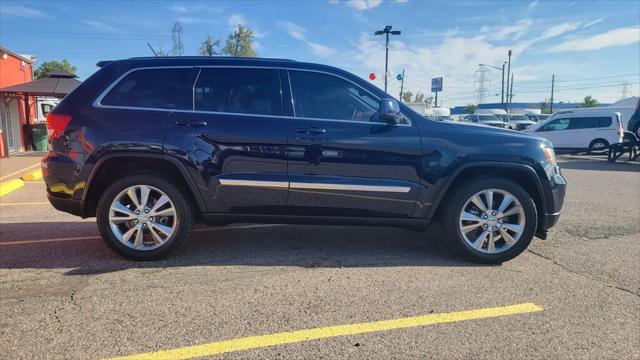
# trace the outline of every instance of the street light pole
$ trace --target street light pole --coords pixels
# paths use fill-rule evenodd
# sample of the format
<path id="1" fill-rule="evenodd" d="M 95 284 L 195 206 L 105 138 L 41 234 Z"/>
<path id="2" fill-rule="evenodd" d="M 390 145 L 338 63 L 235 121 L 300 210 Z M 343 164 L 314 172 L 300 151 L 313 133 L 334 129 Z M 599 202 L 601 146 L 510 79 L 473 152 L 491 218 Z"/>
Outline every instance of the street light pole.
<path id="1" fill-rule="evenodd" d="M 401 31 L 397 30 L 392 32 L 392 26 L 387 24 L 383 30 L 375 31 L 374 35 L 386 35 L 385 48 L 385 67 L 384 80 L 385 78 L 384 84 L 385 86 L 383 91 L 387 92 L 388 80 L 388 60 L 389 46 L 388 48 L 389 42 L 389 35 L 400 35 Z"/>
<path id="2" fill-rule="evenodd" d="M 505 79 L 505 75 L 504 71 L 505 69 L 505 65 L 508 63 L 505 61 L 500 69 L 500 67 L 498 67 L 486 64 L 479 64 L 479 66 L 485 66 L 497 69 L 497 70 L 501 70 L 502 76 L 502 82 L 501 99 L 501 103 L 503 106 L 504 108 L 504 101 Z"/>
<path id="3" fill-rule="evenodd" d="M 507 94 L 506 99 L 508 104 L 509 102 L 509 93 L 510 95 L 509 86 L 510 70 L 511 64 L 511 60 L 512 50 L 508 50 L 508 66 L 507 75 L 506 80 L 507 78 Z"/>

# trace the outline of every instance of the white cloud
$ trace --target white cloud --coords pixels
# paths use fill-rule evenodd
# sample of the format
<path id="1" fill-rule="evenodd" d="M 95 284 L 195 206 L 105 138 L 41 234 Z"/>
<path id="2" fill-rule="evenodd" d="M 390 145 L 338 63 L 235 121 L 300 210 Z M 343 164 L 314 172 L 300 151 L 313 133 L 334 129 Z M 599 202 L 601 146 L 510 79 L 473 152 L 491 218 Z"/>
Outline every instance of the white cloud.
<path id="1" fill-rule="evenodd" d="M 614 46 L 627 45 L 640 42 L 640 26 L 630 26 L 621 28 L 613 29 L 604 33 L 582 38 L 568 40 L 555 45 L 548 49 L 549 52 L 553 52 L 584 51 L 596 50 Z"/>
<path id="2" fill-rule="evenodd" d="M 539 2 L 538 0 L 535 0 L 531 2 L 528 6 L 528 11 L 532 11 L 533 10 L 538 6 Z"/>
<path id="3" fill-rule="evenodd" d="M 484 27 L 482 28 L 488 35 L 491 39 L 500 40 L 504 40 L 510 38 L 514 40 L 518 40 L 523 36 L 528 33 L 534 22 L 528 19 L 520 20 L 513 25 L 498 27 Z"/>
<path id="4" fill-rule="evenodd" d="M 8 15 L 20 17 L 31 18 L 49 18 L 49 16 L 42 12 L 38 10 L 24 6 L 16 5 L 2 5 L 0 8 L 0 13 L 4 15 Z"/>
<path id="5" fill-rule="evenodd" d="M 382 0 L 348 0 L 347 5 L 360 11 L 364 10 L 368 10 L 374 8 L 378 6 L 382 3 Z"/>
<path id="6" fill-rule="evenodd" d="M 396 3 L 408 3 L 409 0 L 395 0 Z"/>
<path id="7" fill-rule="evenodd" d="M 98 21 L 90 20 L 82 20 L 81 22 L 103 32 L 112 33 L 119 32 L 117 31 L 119 30 L 114 27 Z"/>
<path id="8" fill-rule="evenodd" d="M 237 28 L 238 25 L 246 25 L 247 23 L 245 17 L 241 14 L 233 14 L 229 17 L 228 22 L 229 26 L 233 28 Z"/>
<path id="9" fill-rule="evenodd" d="M 290 21 L 279 21 L 275 25 L 284 31 L 290 36 L 305 43 L 313 54 L 320 57 L 327 57 L 336 53 L 336 49 L 330 47 L 325 45 L 307 40 L 305 35 L 306 29 Z"/>
<path id="10" fill-rule="evenodd" d="M 590 22 L 584 24 L 583 27 L 585 28 L 593 26 L 603 21 L 604 19 L 605 18 L 601 18 L 594 20 Z"/>
<path id="11" fill-rule="evenodd" d="M 550 27 L 545 30 L 539 39 L 546 39 L 558 36 L 570 31 L 572 31 L 580 27 L 581 23 L 579 21 L 574 23 L 565 23 Z"/>
<path id="12" fill-rule="evenodd" d="M 278 28 L 279 27 L 292 37 L 299 40 L 303 40 L 305 39 L 305 35 L 306 29 L 305 29 L 298 25 L 292 22 L 288 21 L 281 21 L 277 23 Z"/>
<path id="13" fill-rule="evenodd" d="M 186 4 L 176 4 L 169 7 L 171 11 L 181 14 L 200 13 L 206 13 L 217 14 L 222 13 L 223 9 L 216 7 L 211 6 L 204 4 L 184 5 Z"/>
<path id="14" fill-rule="evenodd" d="M 310 49 L 312 53 L 320 57 L 327 57 L 336 53 L 336 49 L 317 43 L 308 41 L 309 42 L 306 42 Z"/>

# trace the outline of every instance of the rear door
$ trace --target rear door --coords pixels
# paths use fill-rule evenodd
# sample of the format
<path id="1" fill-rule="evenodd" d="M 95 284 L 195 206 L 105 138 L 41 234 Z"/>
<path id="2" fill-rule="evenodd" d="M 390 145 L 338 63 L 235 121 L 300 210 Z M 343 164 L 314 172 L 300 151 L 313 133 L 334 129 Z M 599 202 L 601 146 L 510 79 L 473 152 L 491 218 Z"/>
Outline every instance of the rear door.
<path id="1" fill-rule="evenodd" d="M 197 72 L 190 87 L 184 92 L 177 109 L 167 121 L 165 141 L 166 151 L 183 160 L 189 167 L 190 171 L 206 201 L 209 212 L 225 213 L 270 214 L 278 213 L 286 207 L 288 186 L 286 148 L 286 121 L 282 116 L 282 101 L 278 69 L 239 67 L 201 67 Z"/>
<path id="2" fill-rule="evenodd" d="M 288 126 L 290 189 L 288 204 L 296 214 L 332 216 L 383 217 L 408 217 L 413 212 L 417 197 L 419 183 L 421 140 L 416 126 L 407 120 L 397 125 L 389 125 L 379 120 L 376 115 L 379 99 L 356 84 L 339 76 L 321 72 L 288 70 L 295 118 Z"/>
<path id="3" fill-rule="evenodd" d="M 599 137 L 598 125 L 598 117 L 575 117 L 570 119 L 570 125 L 566 132 L 568 147 L 576 149 L 584 149 L 588 148 L 591 141 Z"/>

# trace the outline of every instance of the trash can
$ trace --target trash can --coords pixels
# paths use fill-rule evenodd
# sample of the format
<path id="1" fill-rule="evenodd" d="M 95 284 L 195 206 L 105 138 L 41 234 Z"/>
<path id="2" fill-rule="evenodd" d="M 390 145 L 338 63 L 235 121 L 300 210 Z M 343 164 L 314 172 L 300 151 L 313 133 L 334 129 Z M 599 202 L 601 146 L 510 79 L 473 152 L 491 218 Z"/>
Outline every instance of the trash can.
<path id="1" fill-rule="evenodd" d="M 45 123 L 36 123 L 31 125 L 33 142 L 35 146 L 36 151 L 47 151 L 47 132 Z"/>

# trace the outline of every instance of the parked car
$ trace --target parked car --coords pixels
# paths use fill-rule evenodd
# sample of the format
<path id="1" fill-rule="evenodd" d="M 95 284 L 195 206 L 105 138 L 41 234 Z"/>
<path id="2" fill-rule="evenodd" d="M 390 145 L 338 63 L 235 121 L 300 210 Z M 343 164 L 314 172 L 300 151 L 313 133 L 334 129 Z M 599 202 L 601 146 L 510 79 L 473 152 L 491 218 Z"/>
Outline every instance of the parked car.
<path id="1" fill-rule="evenodd" d="M 605 108 L 600 109 L 587 112 L 567 110 L 556 113 L 551 117 L 545 121 L 539 122 L 525 130 L 525 132 L 531 133 L 549 140 L 557 150 L 576 152 L 581 152 L 585 151 L 588 153 L 605 150 L 612 144 L 622 142 L 623 130 L 619 112 L 613 112 Z"/>
<path id="2" fill-rule="evenodd" d="M 506 123 L 496 116 L 491 114 L 471 114 L 464 117 L 464 121 L 469 122 L 475 123 L 483 125 L 501 128 L 506 128 Z"/>
<path id="3" fill-rule="evenodd" d="M 569 111 L 573 113 L 588 114 L 601 111 L 616 112 L 620 113 L 622 126 L 624 130 L 634 133 L 636 136 L 640 136 L 640 123 L 636 122 L 632 124 L 631 122 L 631 118 L 639 105 L 637 101 L 635 106 L 630 103 L 629 99 L 624 99 L 626 100 L 608 106 L 585 108 L 578 108 L 567 110 L 562 110 L 557 113 L 565 113 Z"/>
<path id="4" fill-rule="evenodd" d="M 531 121 L 536 122 L 542 121 L 547 119 L 552 115 L 548 114 L 527 114 L 527 116 Z"/>
<path id="5" fill-rule="evenodd" d="M 465 255 L 476 261 L 491 263 L 503 262 L 521 254 L 535 235 L 544 238 L 548 229 L 558 221 L 567 184 L 559 171 L 551 143 L 540 138 L 489 127 L 428 120 L 361 78 L 337 68 L 288 60 L 211 57 L 159 57 L 130 59 L 99 63 L 100 69 L 66 97 L 48 116 L 49 152 L 41 162 L 49 200 L 55 208 L 84 218 L 97 216 L 99 232 L 108 246 L 125 257 L 141 260 L 154 259 L 171 253 L 187 237 L 194 221 L 217 225 L 239 222 L 363 225 L 426 229 L 433 218 L 440 217 L 445 236 Z"/>
<path id="6" fill-rule="evenodd" d="M 628 122 L 627 129 L 631 132 L 632 132 L 636 139 L 640 139 L 640 99 L 638 99 L 635 109 L 633 113 Z"/>
<path id="7" fill-rule="evenodd" d="M 514 130 L 523 130 L 532 125 L 536 123 L 535 122 L 530 120 L 527 115 L 523 114 L 510 114 L 508 118 L 509 119 L 507 125 L 508 128 Z"/>

